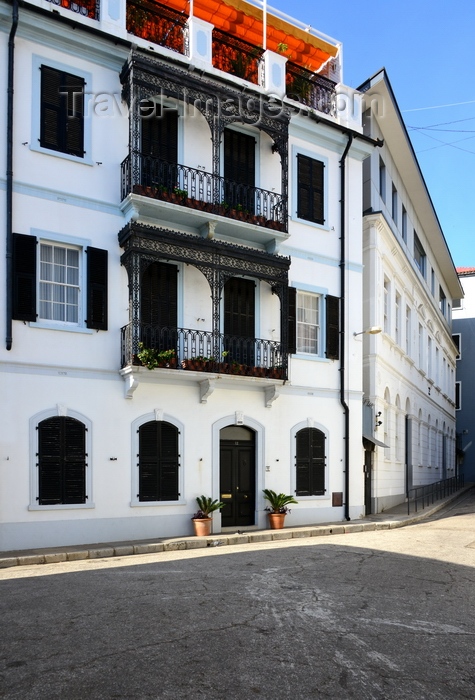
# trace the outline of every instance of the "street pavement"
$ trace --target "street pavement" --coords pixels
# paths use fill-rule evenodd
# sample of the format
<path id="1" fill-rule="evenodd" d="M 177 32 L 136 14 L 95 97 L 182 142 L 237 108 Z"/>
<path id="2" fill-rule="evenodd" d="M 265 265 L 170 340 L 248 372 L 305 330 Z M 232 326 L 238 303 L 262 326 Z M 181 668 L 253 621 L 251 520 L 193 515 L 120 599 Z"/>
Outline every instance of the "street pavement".
<path id="1" fill-rule="evenodd" d="M 123 556 L 92 558 L 38 565 L 9 566 L 0 570 L 0 698 L 29 700 L 164 699 L 320 699 L 448 700 L 475 697 L 475 673 L 472 665 L 475 643 L 475 495 L 473 488 L 438 512 L 417 523 L 401 527 L 281 540 L 274 540 Z"/>

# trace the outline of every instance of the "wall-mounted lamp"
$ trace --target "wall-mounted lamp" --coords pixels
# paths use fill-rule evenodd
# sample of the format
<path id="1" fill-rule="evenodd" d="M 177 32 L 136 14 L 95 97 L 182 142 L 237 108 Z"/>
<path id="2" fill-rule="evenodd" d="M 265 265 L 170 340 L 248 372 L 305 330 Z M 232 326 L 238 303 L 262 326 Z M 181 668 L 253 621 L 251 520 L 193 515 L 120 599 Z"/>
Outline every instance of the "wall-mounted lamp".
<path id="1" fill-rule="evenodd" d="M 362 334 L 369 334 L 373 335 L 378 334 L 382 332 L 382 328 L 379 326 L 374 326 L 366 329 L 360 332 L 354 332 L 353 335 L 355 337 Z"/>
<path id="2" fill-rule="evenodd" d="M 378 428 L 381 424 L 382 426 L 382 421 L 380 420 L 378 421 L 376 421 L 375 426 L 375 428 Z"/>

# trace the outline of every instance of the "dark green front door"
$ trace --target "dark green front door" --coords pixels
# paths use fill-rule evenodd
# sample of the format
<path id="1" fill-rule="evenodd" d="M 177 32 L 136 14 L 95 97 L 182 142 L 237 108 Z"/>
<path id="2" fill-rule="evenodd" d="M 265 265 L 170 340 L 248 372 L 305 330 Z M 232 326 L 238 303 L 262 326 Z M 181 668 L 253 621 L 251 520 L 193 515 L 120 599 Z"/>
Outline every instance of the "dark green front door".
<path id="1" fill-rule="evenodd" d="M 247 428 L 239 426 L 229 426 L 221 431 L 220 452 L 220 500 L 226 504 L 222 511 L 222 527 L 233 527 L 255 525 L 255 445 L 254 432 Z"/>

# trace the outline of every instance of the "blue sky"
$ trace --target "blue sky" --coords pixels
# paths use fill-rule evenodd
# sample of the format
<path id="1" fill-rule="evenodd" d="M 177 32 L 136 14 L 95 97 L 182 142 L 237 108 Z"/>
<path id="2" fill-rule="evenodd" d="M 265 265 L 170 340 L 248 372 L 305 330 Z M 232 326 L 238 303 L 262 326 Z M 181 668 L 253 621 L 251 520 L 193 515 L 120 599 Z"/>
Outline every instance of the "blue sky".
<path id="1" fill-rule="evenodd" d="M 349 0 L 330 2 L 295 0 L 269 0 L 269 4 L 343 43 L 344 82 L 355 88 L 381 68 L 385 67 L 408 130 L 452 256 L 456 266 L 475 266 L 475 220 L 472 210 L 475 203 L 475 1 L 461 0 L 453 4 L 443 0 L 370 0 L 360 3 Z"/>

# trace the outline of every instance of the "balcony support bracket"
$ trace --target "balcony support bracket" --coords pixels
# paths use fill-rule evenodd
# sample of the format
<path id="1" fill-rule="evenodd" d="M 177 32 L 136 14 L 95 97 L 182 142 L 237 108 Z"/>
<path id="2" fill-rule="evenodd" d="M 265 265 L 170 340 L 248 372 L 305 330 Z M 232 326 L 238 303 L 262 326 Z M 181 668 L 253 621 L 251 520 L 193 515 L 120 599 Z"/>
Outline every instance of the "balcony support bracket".
<path id="1" fill-rule="evenodd" d="M 211 379 L 207 379 L 199 382 L 200 394 L 200 399 L 201 403 L 207 403 L 208 398 L 214 391 L 216 387 L 216 381 Z"/>
<path id="2" fill-rule="evenodd" d="M 131 367 L 127 367 L 119 371 L 125 383 L 125 390 L 124 397 L 127 399 L 132 399 L 133 395 L 139 384 L 136 374 L 135 376 Z"/>
<path id="3" fill-rule="evenodd" d="M 210 240 L 214 238 L 217 221 L 208 221 L 200 227 L 199 231 L 202 238 Z"/>
<path id="4" fill-rule="evenodd" d="M 279 393 L 278 388 L 275 384 L 271 386 L 266 388 L 265 391 L 265 404 L 266 408 L 270 408 L 275 400 L 280 396 L 280 391 Z"/>

